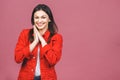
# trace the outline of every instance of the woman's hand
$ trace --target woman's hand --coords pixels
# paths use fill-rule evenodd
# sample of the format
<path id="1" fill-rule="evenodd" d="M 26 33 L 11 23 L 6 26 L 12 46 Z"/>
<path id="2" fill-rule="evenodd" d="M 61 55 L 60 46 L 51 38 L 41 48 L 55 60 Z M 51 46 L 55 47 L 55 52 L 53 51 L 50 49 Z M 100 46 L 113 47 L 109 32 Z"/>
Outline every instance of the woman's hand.
<path id="1" fill-rule="evenodd" d="M 34 40 L 36 43 L 37 45 L 39 43 L 39 39 L 37 34 L 35 25 L 33 26 L 34 36 Z"/>
<path id="2" fill-rule="evenodd" d="M 34 25 L 34 30 L 35 34 L 41 43 L 42 45 L 43 48 L 47 43 L 44 39 L 40 32 L 39 32 L 35 26 Z"/>
<path id="3" fill-rule="evenodd" d="M 36 31 L 36 27 L 34 25 L 33 27 L 34 37 L 34 41 L 31 43 L 29 47 L 30 47 L 30 52 L 32 52 L 35 47 L 39 42 L 39 39 Z"/>

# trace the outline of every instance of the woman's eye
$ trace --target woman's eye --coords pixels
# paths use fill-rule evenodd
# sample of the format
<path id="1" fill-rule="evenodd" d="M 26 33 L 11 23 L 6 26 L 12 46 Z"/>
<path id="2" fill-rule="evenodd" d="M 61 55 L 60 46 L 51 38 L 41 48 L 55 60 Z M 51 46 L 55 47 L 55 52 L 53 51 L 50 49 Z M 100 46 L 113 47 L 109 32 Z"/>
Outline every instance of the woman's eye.
<path id="1" fill-rule="evenodd" d="M 39 19 L 39 17 L 35 17 L 35 19 Z"/>
<path id="2" fill-rule="evenodd" d="M 40 18 L 44 19 L 47 17 L 43 16 Z"/>

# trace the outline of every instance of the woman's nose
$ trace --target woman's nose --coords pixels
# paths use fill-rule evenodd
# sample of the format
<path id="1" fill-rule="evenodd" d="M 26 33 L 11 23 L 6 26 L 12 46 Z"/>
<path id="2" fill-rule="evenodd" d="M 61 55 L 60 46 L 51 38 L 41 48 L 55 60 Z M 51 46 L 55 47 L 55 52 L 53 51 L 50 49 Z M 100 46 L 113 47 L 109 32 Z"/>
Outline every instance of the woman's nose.
<path id="1" fill-rule="evenodd" d="M 41 22 L 43 20 L 39 19 L 38 18 L 38 22 Z"/>

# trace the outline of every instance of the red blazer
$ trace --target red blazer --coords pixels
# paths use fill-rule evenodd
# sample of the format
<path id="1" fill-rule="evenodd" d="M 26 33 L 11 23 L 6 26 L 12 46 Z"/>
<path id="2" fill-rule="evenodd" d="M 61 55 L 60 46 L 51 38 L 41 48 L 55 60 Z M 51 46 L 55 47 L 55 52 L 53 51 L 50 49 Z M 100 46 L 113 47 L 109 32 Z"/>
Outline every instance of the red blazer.
<path id="1" fill-rule="evenodd" d="M 40 62 L 41 78 L 43 80 L 57 80 L 56 73 L 54 68 L 56 63 L 60 60 L 61 57 L 62 47 L 63 40 L 61 35 L 59 34 L 55 34 L 51 39 L 50 43 L 46 45 L 43 47 L 42 48 L 41 44 L 37 45 L 33 51 L 31 53 L 29 47 L 30 43 L 28 39 L 28 34 L 30 30 L 31 29 L 26 29 L 21 32 L 16 45 L 15 52 L 15 61 L 18 63 L 22 63 L 22 65 L 19 73 L 18 80 L 34 80 L 34 76 L 36 64 L 36 60 L 37 56 L 38 46 L 40 46 Z M 49 30 L 48 32 L 47 30 L 43 36 L 46 41 L 47 41 L 50 34 Z"/>

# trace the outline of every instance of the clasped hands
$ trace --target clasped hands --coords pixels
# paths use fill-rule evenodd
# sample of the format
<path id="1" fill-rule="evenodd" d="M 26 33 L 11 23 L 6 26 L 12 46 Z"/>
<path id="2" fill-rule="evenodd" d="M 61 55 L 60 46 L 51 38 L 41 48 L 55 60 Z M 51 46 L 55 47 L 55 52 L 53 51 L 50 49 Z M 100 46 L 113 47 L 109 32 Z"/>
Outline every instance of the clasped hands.
<path id="1" fill-rule="evenodd" d="M 38 45 L 39 41 L 40 41 L 42 45 L 43 48 L 47 43 L 40 32 L 39 32 L 35 26 L 33 26 L 34 36 L 34 40 Z"/>

